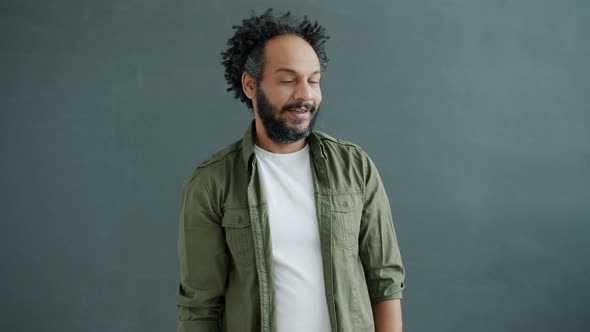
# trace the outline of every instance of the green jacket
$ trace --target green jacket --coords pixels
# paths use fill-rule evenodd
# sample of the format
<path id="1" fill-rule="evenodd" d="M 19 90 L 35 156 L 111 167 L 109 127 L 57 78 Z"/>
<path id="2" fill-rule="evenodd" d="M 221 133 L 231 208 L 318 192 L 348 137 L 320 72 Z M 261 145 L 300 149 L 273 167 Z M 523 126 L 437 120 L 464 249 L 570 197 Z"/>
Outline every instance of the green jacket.
<path id="1" fill-rule="evenodd" d="M 247 332 L 252 331 L 274 332 L 273 267 L 266 199 L 260 184 L 256 158 L 253 150 L 255 130 L 252 123 L 242 139 L 230 145 L 200 164 L 185 181 L 182 193 L 178 248 L 180 263 L 180 283 L 178 291 L 179 324 L 178 331 L 194 332 L 215 331 Z M 312 171 L 322 254 L 326 296 L 332 331 L 374 331 L 374 325 L 371 304 L 383 300 L 402 298 L 404 272 L 393 225 L 388 199 L 375 165 L 363 150 L 354 144 L 333 138 L 315 130 L 308 138 L 312 163 Z"/>

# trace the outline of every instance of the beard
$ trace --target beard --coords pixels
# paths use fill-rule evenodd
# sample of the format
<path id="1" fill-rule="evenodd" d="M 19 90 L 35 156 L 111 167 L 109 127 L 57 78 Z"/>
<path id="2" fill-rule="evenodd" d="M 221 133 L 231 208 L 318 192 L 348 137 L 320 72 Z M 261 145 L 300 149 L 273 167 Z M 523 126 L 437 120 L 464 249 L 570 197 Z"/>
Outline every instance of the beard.
<path id="1" fill-rule="evenodd" d="M 269 138 L 277 143 L 284 144 L 290 144 L 305 138 L 309 136 L 313 130 L 319 111 L 319 106 L 317 109 L 312 103 L 299 102 L 288 104 L 284 106 L 279 110 L 274 108 L 266 96 L 259 85 L 256 91 L 256 102 L 258 113 L 264 128 Z M 281 117 L 281 115 L 291 109 L 302 107 L 307 108 L 311 116 L 307 127 L 303 129 L 294 128 L 289 126 L 286 120 Z M 297 125 L 306 121 L 302 119 L 293 121 Z"/>

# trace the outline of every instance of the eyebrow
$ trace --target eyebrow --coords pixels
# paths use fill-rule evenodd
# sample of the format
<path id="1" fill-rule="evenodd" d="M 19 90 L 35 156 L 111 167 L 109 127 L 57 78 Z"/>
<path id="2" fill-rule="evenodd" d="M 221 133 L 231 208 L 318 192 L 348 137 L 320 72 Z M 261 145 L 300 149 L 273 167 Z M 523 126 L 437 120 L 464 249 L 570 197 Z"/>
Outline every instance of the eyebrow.
<path id="1" fill-rule="evenodd" d="M 288 68 L 283 67 L 276 70 L 275 73 L 278 72 L 288 72 L 293 74 L 297 74 L 297 71 L 293 69 L 289 68 Z M 313 72 L 312 75 L 315 74 L 319 74 L 322 72 L 319 70 L 317 70 Z"/>

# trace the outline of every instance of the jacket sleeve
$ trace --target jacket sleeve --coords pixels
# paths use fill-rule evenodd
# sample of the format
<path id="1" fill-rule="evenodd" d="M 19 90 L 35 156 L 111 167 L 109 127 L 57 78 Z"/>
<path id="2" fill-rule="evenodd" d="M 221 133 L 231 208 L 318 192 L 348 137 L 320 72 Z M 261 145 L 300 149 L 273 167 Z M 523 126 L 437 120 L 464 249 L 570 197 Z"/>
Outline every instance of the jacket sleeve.
<path id="1" fill-rule="evenodd" d="M 392 299 L 401 299 L 404 287 L 404 280 L 405 274 L 397 241 L 388 198 L 379 174 L 373 162 L 364 152 L 365 193 L 359 238 L 359 254 L 362 262 L 370 298 L 372 303 Z"/>
<path id="2" fill-rule="evenodd" d="M 223 311 L 224 295 L 228 260 L 225 248 L 224 234 L 221 225 L 219 212 L 216 207 L 215 200 L 210 194 L 207 182 L 198 170 L 193 175 L 187 178 L 183 186 L 181 204 L 178 249 L 180 272 L 180 279 L 177 304 L 179 311 L 179 317 L 178 332 L 218 332 L 220 328 L 220 318 Z"/>

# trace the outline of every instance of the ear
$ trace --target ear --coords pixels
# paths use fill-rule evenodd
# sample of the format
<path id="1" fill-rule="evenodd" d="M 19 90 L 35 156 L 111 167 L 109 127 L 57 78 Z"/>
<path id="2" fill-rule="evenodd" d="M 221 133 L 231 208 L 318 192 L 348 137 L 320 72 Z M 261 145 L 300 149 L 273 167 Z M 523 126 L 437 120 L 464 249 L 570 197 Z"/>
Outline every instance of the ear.
<path id="1" fill-rule="evenodd" d="M 256 93 L 256 82 L 254 78 L 247 73 L 243 72 L 241 80 L 242 82 L 242 87 L 243 91 L 247 97 L 251 100 L 253 99 Z"/>

